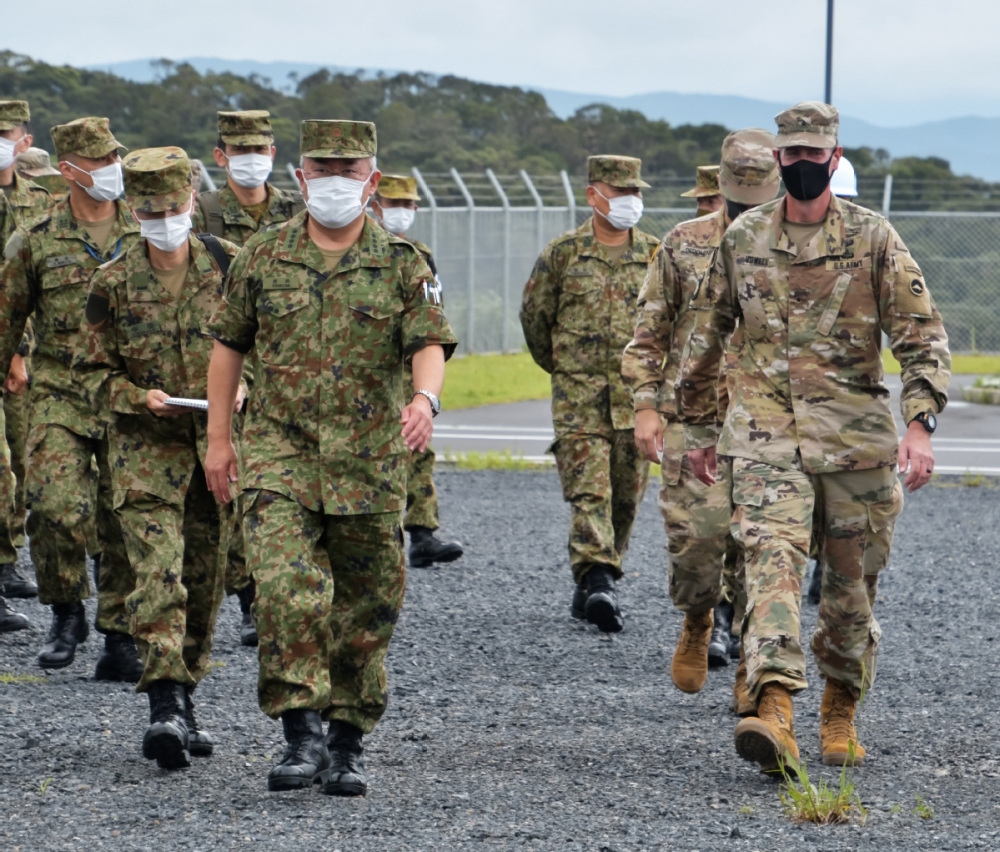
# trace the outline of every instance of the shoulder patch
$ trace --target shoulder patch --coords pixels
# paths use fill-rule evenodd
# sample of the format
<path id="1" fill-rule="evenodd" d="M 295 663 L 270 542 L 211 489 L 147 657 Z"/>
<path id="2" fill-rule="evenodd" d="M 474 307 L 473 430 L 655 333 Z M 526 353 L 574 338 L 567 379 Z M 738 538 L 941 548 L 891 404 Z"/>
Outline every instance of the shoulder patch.
<path id="1" fill-rule="evenodd" d="M 901 257 L 897 256 L 898 268 L 898 275 L 896 289 L 896 309 L 898 313 L 929 317 L 933 315 L 932 305 L 930 295 L 921 271 L 908 255 Z"/>
<path id="2" fill-rule="evenodd" d="M 87 320 L 91 327 L 95 327 L 99 326 L 107 320 L 109 313 L 109 296 L 95 292 L 91 292 L 87 301 L 85 314 Z"/>

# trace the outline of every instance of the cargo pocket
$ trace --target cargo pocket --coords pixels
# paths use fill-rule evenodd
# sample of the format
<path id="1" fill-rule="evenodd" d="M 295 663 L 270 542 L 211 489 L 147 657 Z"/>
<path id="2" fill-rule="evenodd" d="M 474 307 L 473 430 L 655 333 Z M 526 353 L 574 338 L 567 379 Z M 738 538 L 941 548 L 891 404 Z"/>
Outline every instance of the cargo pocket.
<path id="1" fill-rule="evenodd" d="M 886 567 L 890 552 L 895 522 L 901 513 L 904 499 L 901 485 L 898 480 L 893 483 L 892 495 L 889 500 L 873 502 L 867 505 L 868 523 L 867 537 L 863 557 L 863 574 L 869 576 L 878 574 Z"/>
<path id="2" fill-rule="evenodd" d="M 882 633 L 880 626 L 873 616 L 869 630 L 868 646 L 862 658 L 862 678 L 864 691 L 871 689 L 875 679 L 877 667 L 880 640 Z"/>

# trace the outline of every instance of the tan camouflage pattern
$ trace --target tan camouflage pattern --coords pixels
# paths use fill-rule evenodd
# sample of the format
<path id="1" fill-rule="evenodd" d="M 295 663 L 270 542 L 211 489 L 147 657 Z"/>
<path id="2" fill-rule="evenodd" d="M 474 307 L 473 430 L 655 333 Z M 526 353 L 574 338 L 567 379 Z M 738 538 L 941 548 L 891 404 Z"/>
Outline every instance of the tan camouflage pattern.
<path id="1" fill-rule="evenodd" d="M 92 159 L 99 159 L 116 150 L 128 150 L 112 135 L 109 119 L 100 117 L 84 117 L 72 121 L 66 124 L 53 126 L 50 131 L 57 157 L 61 159 L 69 153 Z"/>
<path id="2" fill-rule="evenodd" d="M 720 191 L 725 198 L 738 203 L 756 206 L 775 198 L 780 182 L 780 172 L 773 154 L 775 139 L 773 134 L 757 128 L 749 128 L 731 133 L 723 140 L 719 177 Z"/>
<path id="3" fill-rule="evenodd" d="M 30 114 L 29 103 L 24 100 L 0 100 L 0 130 L 13 130 L 30 121 Z"/>
<path id="4" fill-rule="evenodd" d="M 679 396 L 689 447 L 718 445 L 720 453 L 814 474 L 895 465 L 898 443 L 881 360 L 881 332 L 885 333 L 902 370 L 901 412 L 905 423 L 922 411 L 940 412 L 946 404 L 951 361 L 945 330 L 920 269 L 893 228 L 882 216 L 832 196 L 823 229 L 798 253 L 785 232 L 783 198 L 745 213 L 727 230 L 708 278 L 690 303 L 698 315 L 680 371 Z M 717 389 L 720 365 L 738 317 L 741 331 L 730 343 L 733 394 L 719 437 Z"/>
<path id="5" fill-rule="evenodd" d="M 775 147 L 780 148 L 795 146 L 803 146 L 827 149 L 837 147 L 839 124 L 839 111 L 831 105 L 816 101 L 803 101 L 779 113 L 775 118 L 778 129 Z"/>
<path id="6" fill-rule="evenodd" d="M 641 179 L 641 160 L 633 157 L 610 155 L 595 155 L 588 158 L 588 182 L 592 183 L 600 181 L 617 188 L 648 188 L 650 185 Z"/>
<path id="7" fill-rule="evenodd" d="M 406 508 L 403 524 L 405 531 L 416 527 L 423 527 L 434 530 L 439 528 L 439 507 L 433 474 L 436 458 L 434 451 L 429 447 L 423 452 L 411 451 L 407 466 Z"/>
<path id="8" fill-rule="evenodd" d="M 756 700 L 764 683 L 777 682 L 794 692 L 806 688 L 805 659 L 800 637 L 800 610 L 802 589 L 812 537 L 818 537 L 825 568 L 817 624 L 810 643 L 822 676 L 846 683 L 856 694 L 874 685 L 881 630 L 873 614 L 878 578 L 888 561 L 895 521 L 903 508 L 903 493 L 894 466 L 816 474 L 779 468 L 758 461 L 736 458 L 733 462 L 733 533 L 745 553 L 748 604 L 743 635 L 751 699 Z"/>
<path id="9" fill-rule="evenodd" d="M 680 193 L 681 197 L 689 197 L 694 198 L 709 197 L 720 194 L 719 177 L 719 165 L 703 165 L 696 167 L 696 186 L 690 190 Z"/>
<path id="10" fill-rule="evenodd" d="M 379 181 L 377 192 L 378 196 L 389 199 L 398 199 L 418 201 L 422 200 L 418 193 L 417 182 L 414 176 L 391 174 L 383 174 Z"/>
<path id="11" fill-rule="evenodd" d="M 283 190 L 268 183 L 267 188 L 269 204 L 259 223 L 242 207 L 233 190 L 227 185 L 215 190 L 198 194 L 195 204 L 192 229 L 194 233 L 210 232 L 209 218 L 221 218 L 221 238 L 240 247 L 254 234 L 286 222 L 303 208 L 302 195 L 297 191 Z M 208 202 L 211 196 L 217 197 L 218 211 Z"/>
<path id="12" fill-rule="evenodd" d="M 143 148 L 129 153 L 123 160 L 124 195 L 127 204 L 136 212 L 149 213 L 168 212 L 180 209 L 189 203 L 193 190 L 191 175 L 191 163 L 183 149 L 176 147 Z"/>
<path id="13" fill-rule="evenodd" d="M 300 153 L 302 157 L 319 158 L 343 158 L 354 159 L 374 157 L 377 153 L 376 126 L 371 122 L 336 120 L 304 120 L 300 126 Z"/>
<path id="14" fill-rule="evenodd" d="M 274 135 L 270 120 L 270 113 L 265 110 L 246 110 L 244 111 L 218 111 L 217 116 L 217 122 L 218 132 L 224 143 L 240 146 L 258 146 L 263 145 L 274 146 Z"/>
<path id="15" fill-rule="evenodd" d="M 61 176 L 59 171 L 51 165 L 51 159 L 49 153 L 42 148 L 30 147 L 24 151 L 18 154 L 15 161 L 15 172 L 22 177 L 32 179 L 41 176 Z"/>

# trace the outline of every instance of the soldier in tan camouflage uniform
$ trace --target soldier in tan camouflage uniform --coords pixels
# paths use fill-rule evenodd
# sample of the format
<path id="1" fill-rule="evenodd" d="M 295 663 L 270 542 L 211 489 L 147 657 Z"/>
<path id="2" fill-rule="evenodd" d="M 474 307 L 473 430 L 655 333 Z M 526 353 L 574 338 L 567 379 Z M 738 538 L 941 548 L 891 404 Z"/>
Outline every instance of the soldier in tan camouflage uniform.
<path id="1" fill-rule="evenodd" d="M 820 734 L 823 763 L 861 765 L 865 755 L 854 726 L 856 700 L 874 682 L 880 629 L 873 615 L 878 579 L 888 560 L 894 524 L 904 502 L 896 465 L 911 492 L 927 483 L 934 467 L 930 435 L 947 400 L 950 360 L 945 331 L 919 267 L 891 225 L 878 214 L 832 196 L 829 183 L 842 151 L 837 145 L 838 113 L 832 106 L 806 101 L 779 114 L 776 156 L 788 196 L 743 214 L 726 232 L 711 271 L 691 302 L 699 317 L 680 368 L 679 395 L 693 473 L 707 483 L 713 482 L 716 451 L 733 459 L 734 534 L 745 553 L 748 606 L 743 632 L 750 698 L 757 702 L 758 718 L 743 718 L 734 732 L 738 754 L 772 772 L 783 761 L 798 761 L 791 696 L 806 687 L 799 618 L 802 584 L 814 528 L 825 568 L 817 626 L 810 643 L 826 685 L 821 705 Z M 880 338 L 885 332 L 903 372 L 902 413 L 908 432 L 898 441 L 883 375 Z M 734 353 L 732 391 L 720 436 L 717 424 L 717 385 L 726 341 L 739 318 L 740 332 L 728 345 Z"/>
<path id="2" fill-rule="evenodd" d="M 198 193 L 194 217 L 194 232 L 207 232 L 241 247 L 255 233 L 283 223 L 303 209 L 303 199 L 298 191 L 282 190 L 268 182 L 276 152 L 269 112 L 262 110 L 222 111 L 217 112 L 218 144 L 214 151 L 215 162 L 227 172 L 227 183 L 221 189 Z M 238 508 L 233 517 L 236 525 L 231 536 L 225 587 L 226 596 L 237 595 L 241 609 L 240 641 L 243 646 L 257 646 L 258 638 L 252 612 L 255 587 L 246 565 L 244 539 L 241 525 L 242 511 Z M 239 432 L 242 416 L 237 416 L 235 426 Z"/>
<path id="3" fill-rule="evenodd" d="M 730 134 L 723 142 L 719 184 L 726 204 L 715 213 L 678 224 L 664 239 L 650 268 L 639 298 L 639 317 L 634 338 L 623 355 L 622 372 L 634 390 L 636 414 L 635 438 L 644 458 L 662 463 L 662 484 L 659 502 L 668 539 L 670 594 L 675 605 L 686 615 L 671 666 L 671 678 L 680 690 L 694 694 L 705 685 L 709 663 L 719 666 L 718 653 L 710 659 L 710 640 L 713 636 L 713 606 L 716 626 L 722 633 L 721 665 L 728 664 L 730 622 L 741 623 L 745 600 L 741 582 L 734 581 L 743 561 L 730 533 L 731 487 L 727 466 L 721 467 L 718 481 L 709 487 L 695 478 L 686 459 L 682 426 L 676 408 L 674 386 L 680 357 L 697 315 L 687 307 L 711 262 L 727 228 L 741 212 L 774 198 L 781 180 L 772 153 L 775 137 L 765 130 L 749 129 Z M 735 708 L 739 714 L 752 711 L 745 697 L 746 666 L 742 660 L 736 677 Z M 720 599 L 724 569 L 729 576 L 738 618 L 733 618 Z"/>
<path id="4" fill-rule="evenodd" d="M 641 188 L 650 186 L 641 179 L 639 159 L 619 156 L 592 156 L 588 161 L 587 201 L 595 212 L 582 226 L 553 240 L 541 254 L 525 287 L 520 315 L 526 343 L 536 363 L 551 375 L 553 421 L 556 440 L 553 446 L 565 500 L 571 504 L 570 563 L 576 587 L 571 607 L 572 616 L 586 619 L 608 633 L 624 629 L 613 581 L 623 577 L 622 567 L 637 509 L 645 493 L 649 466 L 635 447 L 632 391 L 621 377 L 621 355 L 635 328 L 638 294 L 658 241 L 636 227 L 642 212 Z"/>
<path id="5" fill-rule="evenodd" d="M 9 365 L 30 315 L 36 340 L 32 356 L 31 420 L 27 443 L 26 493 L 31 512 L 27 524 L 42 603 L 53 605 L 53 623 L 38 662 L 45 668 L 63 668 L 74 660 L 76 645 L 89 635 L 83 602 L 90 592 L 85 566 L 88 520 L 94 515 L 103 553 L 98 582 L 97 629 L 106 635 L 95 678 L 136 682 L 143 671 L 129 630 L 124 601 L 134 588 L 134 576 L 113 509 L 105 422 L 93 412 L 79 375 L 87 357 L 85 336 L 81 333 L 90 278 L 97 266 L 116 257 L 138 240 L 138 228 L 128 208 L 118 200 L 122 187 L 119 148 L 106 118 L 86 117 L 51 129 L 61 172 L 69 186 L 69 196 L 15 232 L 5 247 L 5 263 L 0 281 L 0 364 Z M 93 477 L 98 476 L 96 507 L 93 498 Z"/>
<path id="6" fill-rule="evenodd" d="M 20 176 L 47 190 L 53 198 L 64 196 L 68 193 L 67 183 L 59 171 L 51 165 L 51 158 L 48 152 L 41 148 L 35 147 L 29 147 L 17 155 L 15 166 L 16 173 Z"/>
<path id="7" fill-rule="evenodd" d="M 460 542 L 439 540 L 433 533 L 439 528 L 439 507 L 433 474 L 436 458 L 433 450 L 429 445 L 424 452 L 411 452 L 407 473 L 407 498 L 403 526 L 410 535 L 409 567 L 422 568 L 453 561 L 461 557 L 464 551 Z M 372 202 L 372 211 L 379 224 L 388 231 L 406 239 L 422 254 L 434 277 L 437 295 L 443 307 L 443 294 L 440 280 L 430 248 L 423 243 L 406 235 L 413 222 L 420 198 L 414 176 L 383 174 Z"/>
<path id="8" fill-rule="evenodd" d="M 249 394 L 239 479 L 244 491 L 247 558 L 259 592 L 255 604 L 260 641 L 259 702 L 265 713 L 282 721 L 289 750 L 268 777 L 269 789 L 307 788 L 322 780 L 324 793 L 363 796 L 367 790 L 362 740 L 383 714 L 387 700 L 385 657 L 403 599 L 405 576 L 401 511 L 404 507 L 408 452 L 427 448 L 444 374 L 444 362 L 456 343 L 435 295 L 432 271 L 411 244 L 383 230 L 363 212 L 377 185 L 375 126 L 362 121 L 303 121 L 299 179 L 309 209 L 283 225 L 251 237 L 234 263 L 225 301 L 207 329 L 216 340 L 209 372 L 209 443 L 205 467 L 213 494 L 226 503 L 238 472 L 229 419 L 245 353 L 253 354 L 255 383 Z M 412 386 L 404 387 L 404 364 L 412 362 Z M 331 721 L 328 736 L 323 738 L 322 717 Z"/>
<path id="9" fill-rule="evenodd" d="M 707 216 L 720 210 L 724 207 L 724 197 L 720 194 L 719 177 L 719 166 L 715 165 L 697 166 L 696 173 L 696 186 L 690 190 L 680 193 L 681 197 L 697 199 L 697 217 Z"/>
<path id="10" fill-rule="evenodd" d="M 167 403 L 168 398 L 206 399 L 211 343 L 201 330 L 222 300 L 224 272 L 238 248 L 208 235 L 211 249 L 191 234 L 192 183 L 190 162 L 182 148 L 141 149 L 125 156 L 124 165 L 125 198 L 139 222 L 143 239 L 94 274 L 86 309 L 93 371 L 86 376 L 97 411 L 111 411 L 109 431 L 116 510 L 136 577 L 136 587 L 126 600 L 133 632 L 146 668 L 135 690 L 149 695 L 150 725 L 143 739 L 143 756 L 171 769 L 189 765 L 189 755 L 206 756 L 213 752 L 212 738 L 194 721 L 193 690 L 207 673 L 217 612 L 222 596 L 231 507 L 215 501 L 208 489 L 201 463 L 207 448 L 207 414 Z M 241 387 L 234 406 L 241 407 L 245 390 Z"/>

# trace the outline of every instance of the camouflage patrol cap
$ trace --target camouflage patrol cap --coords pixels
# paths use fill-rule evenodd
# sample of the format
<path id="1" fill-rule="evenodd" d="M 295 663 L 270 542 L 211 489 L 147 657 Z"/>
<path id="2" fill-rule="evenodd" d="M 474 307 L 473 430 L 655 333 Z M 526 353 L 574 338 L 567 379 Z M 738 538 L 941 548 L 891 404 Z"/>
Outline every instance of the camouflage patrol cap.
<path id="1" fill-rule="evenodd" d="M 376 194 L 387 199 L 396 199 L 420 201 L 421 199 L 418 193 L 416 179 L 411 176 L 392 174 L 385 174 L 381 177 Z"/>
<path id="2" fill-rule="evenodd" d="M 108 118 L 98 117 L 83 117 L 65 124 L 52 127 L 50 132 L 56 151 L 57 157 L 61 159 L 69 153 L 92 159 L 101 159 L 116 149 L 127 150 L 111 133 Z"/>
<path id="3" fill-rule="evenodd" d="M 4 100 L 0 102 L 0 130 L 12 130 L 26 123 L 30 120 L 30 112 L 28 102 L 23 100 Z"/>
<path id="4" fill-rule="evenodd" d="M 726 199 L 742 204 L 756 206 L 772 199 L 777 195 L 780 179 L 778 164 L 774 157 L 775 137 L 768 131 L 757 128 L 749 128 L 730 133 L 723 142 L 719 176 L 720 191 Z"/>
<path id="5" fill-rule="evenodd" d="M 28 178 L 34 178 L 46 175 L 60 175 L 59 171 L 51 165 L 50 155 L 43 148 L 31 147 L 17 155 L 15 162 L 15 170 L 18 175 Z"/>
<path id="6" fill-rule="evenodd" d="M 681 193 L 681 197 L 690 197 L 697 198 L 714 196 L 720 193 L 719 182 L 719 166 L 715 165 L 711 166 L 698 166 L 696 170 L 696 187 L 685 192 Z"/>
<path id="7" fill-rule="evenodd" d="M 598 181 L 604 182 L 611 186 L 618 188 L 649 188 L 649 184 L 640 178 L 641 160 L 633 157 L 609 155 L 596 155 L 588 157 L 588 181 L 592 183 Z"/>
<path id="8" fill-rule="evenodd" d="M 265 110 L 247 110 L 243 111 L 217 111 L 218 132 L 224 143 L 243 146 L 273 145 L 274 135 L 270 122 L 270 113 Z"/>
<path id="9" fill-rule="evenodd" d="M 839 114 L 837 109 L 831 105 L 815 101 L 806 101 L 795 105 L 779 113 L 775 118 L 778 129 L 775 147 L 780 148 L 795 146 L 802 146 L 826 149 L 837 147 L 839 123 Z"/>
<path id="10" fill-rule="evenodd" d="M 175 210 L 185 205 L 192 195 L 191 164 L 184 150 L 177 147 L 144 148 L 131 152 L 123 161 L 125 196 L 126 203 L 136 212 L 152 213 Z"/>
<path id="11" fill-rule="evenodd" d="M 376 128 L 374 123 L 342 120 L 306 120 L 301 122 L 300 137 L 300 152 L 302 157 L 319 158 L 345 158 L 354 159 L 376 157 L 377 149 Z"/>

